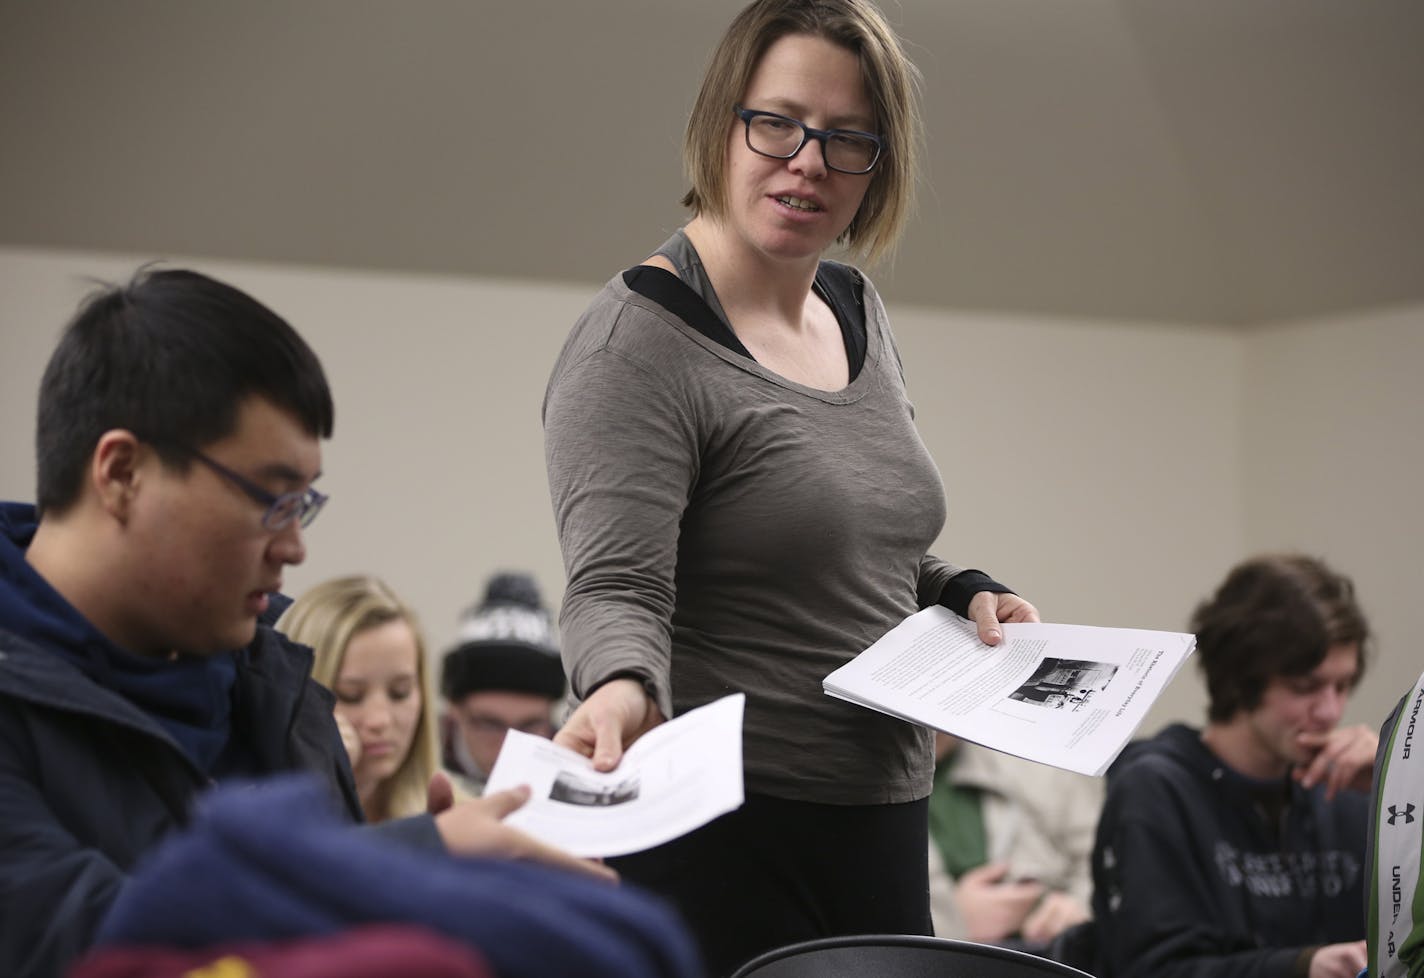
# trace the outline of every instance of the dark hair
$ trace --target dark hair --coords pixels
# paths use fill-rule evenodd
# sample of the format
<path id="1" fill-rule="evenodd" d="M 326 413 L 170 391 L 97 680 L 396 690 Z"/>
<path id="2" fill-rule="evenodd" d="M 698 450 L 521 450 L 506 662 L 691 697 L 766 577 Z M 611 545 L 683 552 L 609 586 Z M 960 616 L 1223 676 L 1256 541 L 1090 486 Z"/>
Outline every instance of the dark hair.
<path id="1" fill-rule="evenodd" d="M 78 500 L 91 454 L 104 432 L 124 428 L 156 447 L 165 464 L 181 470 L 191 461 L 185 449 L 200 448 L 233 432 L 241 402 L 255 394 L 292 413 L 312 436 L 330 438 L 334 414 L 330 392 L 318 357 L 287 322 L 245 293 L 194 271 L 142 268 L 126 286 L 109 286 L 88 297 L 66 328 L 46 368 L 40 387 L 36 438 L 38 506 L 41 512 L 66 510 Z"/>
<path id="2" fill-rule="evenodd" d="M 1295 554 L 1255 556 L 1234 567 L 1212 597 L 1198 605 L 1189 627 L 1196 635 L 1199 667 L 1205 675 L 1210 700 L 1208 715 L 1212 722 L 1227 722 L 1239 712 L 1255 709 L 1271 679 L 1306 675 L 1318 666 L 1332 647 L 1354 643 L 1359 649 L 1357 680 L 1364 674 L 1369 626 L 1357 602 L 1352 581 L 1316 558 Z"/>

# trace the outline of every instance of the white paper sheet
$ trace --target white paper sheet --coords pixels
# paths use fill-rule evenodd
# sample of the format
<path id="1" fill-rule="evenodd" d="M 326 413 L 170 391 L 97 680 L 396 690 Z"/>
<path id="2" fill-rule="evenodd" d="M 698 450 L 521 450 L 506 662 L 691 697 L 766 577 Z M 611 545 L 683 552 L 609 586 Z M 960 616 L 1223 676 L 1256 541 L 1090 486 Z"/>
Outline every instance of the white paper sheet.
<path id="1" fill-rule="evenodd" d="M 999 646 L 990 647 L 979 641 L 974 624 L 937 605 L 911 616 L 851 661 L 824 678 L 825 693 L 1014 755 L 1085 774 L 1100 775 L 1128 742 L 1149 708 L 1194 649 L 1194 635 L 1184 633 L 1043 623 L 1007 623 Z"/>
<path id="2" fill-rule="evenodd" d="M 639 738 L 625 753 L 618 767 L 607 774 L 595 771 L 590 760 L 547 739 L 510 730 L 486 785 L 488 793 L 525 784 L 532 788 L 529 802 L 506 819 L 507 823 L 581 857 L 605 857 L 636 852 L 670 841 L 741 805 L 744 799 L 742 768 L 742 722 L 746 695 L 738 692 L 661 724 Z"/>

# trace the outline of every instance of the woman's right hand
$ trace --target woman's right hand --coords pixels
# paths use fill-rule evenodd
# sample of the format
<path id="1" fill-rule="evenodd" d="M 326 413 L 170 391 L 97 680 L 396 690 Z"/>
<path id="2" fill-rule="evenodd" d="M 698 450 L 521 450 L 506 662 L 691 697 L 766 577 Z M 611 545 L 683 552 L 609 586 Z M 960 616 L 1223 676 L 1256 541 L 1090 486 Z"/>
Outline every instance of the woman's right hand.
<path id="1" fill-rule="evenodd" d="M 619 762 L 625 749 L 640 736 L 666 720 L 639 680 L 627 677 L 614 679 L 598 687 L 568 718 L 554 739 L 556 743 L 590 757 L 596 770 L 605 772 L 613 770 Z"/>

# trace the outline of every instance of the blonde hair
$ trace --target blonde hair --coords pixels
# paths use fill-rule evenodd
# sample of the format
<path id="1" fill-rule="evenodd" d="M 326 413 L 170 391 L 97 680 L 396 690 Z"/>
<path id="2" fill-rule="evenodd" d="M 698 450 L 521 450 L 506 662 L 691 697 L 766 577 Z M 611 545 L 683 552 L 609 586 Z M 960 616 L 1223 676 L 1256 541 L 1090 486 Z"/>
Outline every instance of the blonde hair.
<path id="1" fill-rule="evenodd" d="M 715 50 L 707 68 L 684 137 L 684 167 L 691 186 L 681 202 L 695 213 L 720 219 L 727 209 L 726 167 L 729 126 L 740 125 L 731 109 L 740 102 L 767 48 L 783 37 L 796 34 L 820 37 L 856 54 L 884 149 L 856 215 L 838 240 L 872 263 L 892 253 L 913 208 L 914 191 L 923 127 L 917 103 L 919 74 L 879 10 L 867 0 L 756 0 L 735 17 Z"/>
<path id="2" fill-rule="evenodd" d="M 308 590 L 283 614 L 276 627 L 291 639 L 314 648 L 313 678 L 329 689 L 333 688 L 351 639 L 360 632 L 398 620 L 408 624 L 415 639 L 417 682 L 422 697 L 420 714 L 409 751 L 394 774 L 383 785 L 386 811 L 366 813 L 373 821 L 421 813 L 426 810 L 428 784 L 438 768 L 438 755 L 433 713 L 433 702 L 424 639 L 413 611 L 384 582 L 372 576 L 356 575 L 328 580 Z"/>

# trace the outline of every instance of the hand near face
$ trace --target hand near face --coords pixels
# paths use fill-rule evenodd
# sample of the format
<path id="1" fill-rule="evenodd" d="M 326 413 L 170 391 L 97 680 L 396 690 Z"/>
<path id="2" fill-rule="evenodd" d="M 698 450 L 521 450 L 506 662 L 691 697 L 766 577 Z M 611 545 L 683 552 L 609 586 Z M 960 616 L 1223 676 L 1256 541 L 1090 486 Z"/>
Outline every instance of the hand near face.
<path id="1" fill-rule="evenodd" d="M 520 787 L 450 804 L 435 816 L 435 823 L 448 851 L 457 855 L 527 860 L 613 882 L 618 879 L 616 872 L 599 862 L 580 858 L 542 842 L 515 828 L 504 824 L 503 819 L 526 803 L 531 794 L 528 786 Z M 432 804 L 440 804 L 436 787 L 433 781 L 430 792 Z"/>
<path id="2" fill-rule="evenodd" d="M 972 941 L 990 943 L 999 941 L 1018 932 L 1044 893 L 1044 886 L 1037 882 L 1008 880 L 1008 866 L 1001 863 L 989 863 L 968 871 L 956 880 L 953 897 L 956 907 L 965 923 L 967 938 Z"/>
<path id="3" fill-rule="evenodd" d="M 1365 940 L 1323 946 L 1315 952 L 1311 959 L 1308 974 L 1309 978 L 1355 978 L 1367 963 L 1367 950 Z"/>
<path id="4" fill-rule="evenodd" d="M 454 804 L 455 798 L 453 783 L 448 775 L 438 770 L 432 777 L 427 787 L 427 813 L 437 815 L 447 810 Z"/>
<path id="5" fill-rule="evenodd" d="M 648 730 L 665 721 L 661 711 L 648 695 L 641 682 L 630 678 L 619 678 L 608 682 L 596 689 L 568 718 L 554 739 L 559 744 L 591 758 L 596 771 L 612 771 L 619 762 L 626 747 Z"/>
<path id="6" fill-rule="evenodd" d="M 980 640 L 989 645 L 997 645 L 1002 637 L 1001 622 L 1039 622 L 1039 615 L 1034 606 L 1016 594 L 981 591 L 975 594 L 968 606 L 969 618 L 976 623 Z"/>
<path id="7" fill-rule="evenodd" d="M 1314 755 L 1308 761 L 1296 767 L 1293 775 L 1301 785 L 1308 789 L 1324 782 L 1326 799 L 1333 799 L 1340 790 L 1347 788 L 1366 792 L 1370 790 L 1374 762 L 1378 744 L 1378 737 L 1375 731 L 1364 725 L 1338 727 L 1326 733 L 1301 732 L 1296 738 L 1297 744 L 1305 751 Z"/>
<path id="8" fill-rule="evenodd" d="M 360 737 L 354 726 L 341 712 L 336 712 L 335 718 L 342 742 L 350 761 L 353 770 L 357 767 L 361 757 L 362 749 Z"/>

